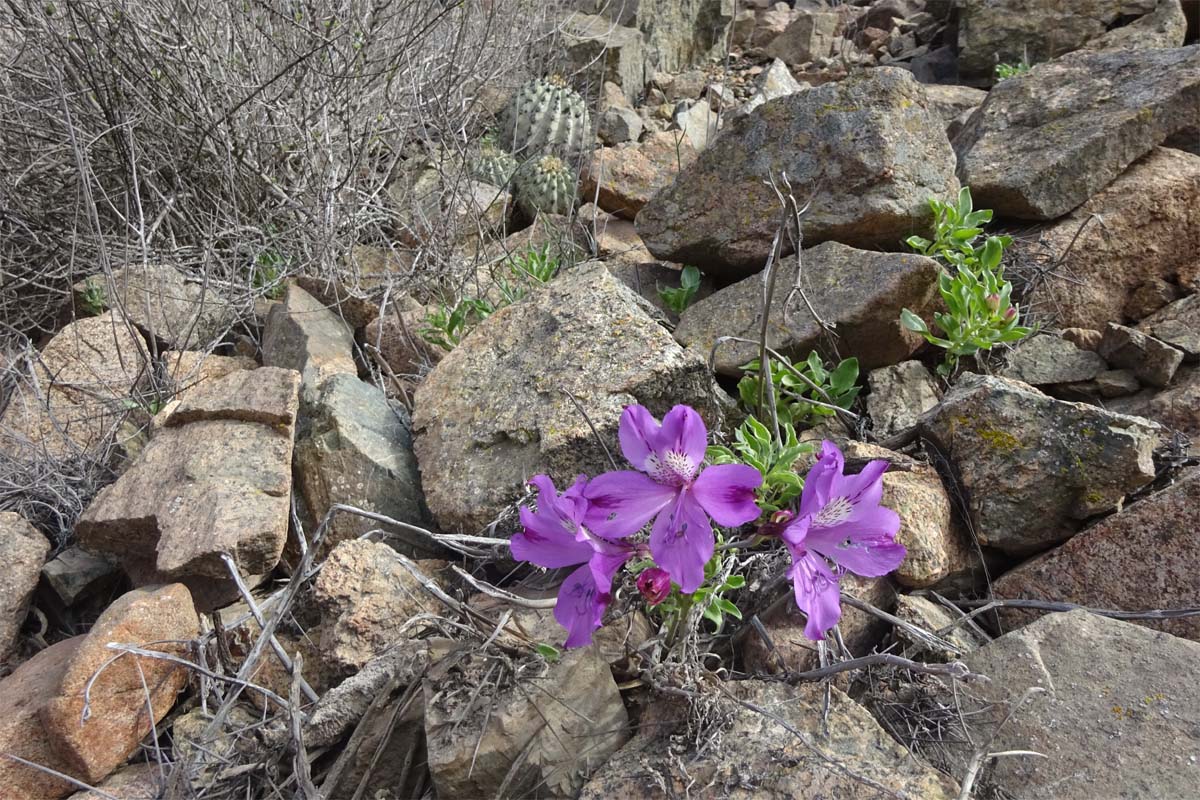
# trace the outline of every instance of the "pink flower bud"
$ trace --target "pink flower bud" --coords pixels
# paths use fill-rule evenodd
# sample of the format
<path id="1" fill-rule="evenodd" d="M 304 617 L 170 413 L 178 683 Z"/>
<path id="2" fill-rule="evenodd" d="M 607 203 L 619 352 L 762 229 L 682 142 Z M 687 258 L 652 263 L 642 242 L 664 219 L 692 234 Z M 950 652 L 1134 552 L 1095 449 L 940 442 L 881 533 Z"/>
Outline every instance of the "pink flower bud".
<path id="1" fill-rule="evenodd" d="M 999 295 L 994 292 L 986 297 L 986 304 L 989 309 L 994 312 L 999 309 L 1001 299 Z"/>
<path id="2" fill-rule="evenodd" d="M 794 519 L 795 515 L 791 510 L 784 509 L 774 512 L 766 522 L 761 525 L 758 531 L 758 535 L 766 537 L 778 536 L 782 534 L 783 529 Z"/>
<path id="3" fill-rule="evenodd" d="M 664 601 L 670 593 L 671 583 L 669 574 L 663 570 L 656 567 L 645 569 L 637 578 L 636 582 L 637 588 L 649 605 L 654 606 Z"/>
<path id="4" fill-rule="evenodd" d="M 1004 313 L 1003 317 L 1006 322 L 1011 321 L 1015 319 L 1017 315 L 1017 311 L 1015 307 L 1009 307 Z"/>

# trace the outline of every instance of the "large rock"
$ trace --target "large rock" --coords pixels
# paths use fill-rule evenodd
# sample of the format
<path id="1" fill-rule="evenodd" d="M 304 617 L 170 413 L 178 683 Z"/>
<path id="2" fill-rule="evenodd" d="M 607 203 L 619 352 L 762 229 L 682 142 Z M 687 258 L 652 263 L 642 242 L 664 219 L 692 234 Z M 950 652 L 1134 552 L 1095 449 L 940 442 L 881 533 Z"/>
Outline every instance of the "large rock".
<path id="1" fill-rule="evenodd" d="M 232 555 L 243 575 L 261 575 L 276 566 L 288 533 L 290 515 L 291 459 L 300 375 L 292 370 L 265 367 L 250 371 L 238 371 L 203 384 L 168 417 L 130 469 L 96 496 L 75 527 L 80 542 L 92 550 L 111 553 L 124 563 L 149 564 L 162 575 L 205 582 L 230 576 L 220 554 Z"/>
<path id="2" fill-rule="evenodd" d="M 264 365 L 284 368 L 301 372 L 303 392 L 311 395 L 326 379 L 335 374 L 348 374 L 357 376 L 357 367 L 353 358 L 354 337 L 346 323 L 307 292 L 292 283 L 288 288 L 283 302 L 273 307 L 268 318 L 262 346 Z"/>
<path id="3" fill-rule="evenodd" d="M 831 241 L 804 251 L 801 285 L 809 302 L 797 295 L 788 299 L 798 271 L 795 258 L 788 258 L 779 266 L 768 329 L 769 344 L 794 360 L 806 358 L 810 350 L 825 348 L 827 332 L 810 311 L 810 305 L 835 332 L 841 357 L 856 356 L 863 370 L 890 365 L 910 357 L 924 341 L 900 325 L 900 311 L 906 307 L 926 317 L 932 308 L 940 268 L 934 260 L 916 254 L 870 252 Z M 692 305 L 684 312 L 675 333 L 677 339 L 706 358 L 719 337 L 734 336 L 755 341 L 760 337 L 762 284 L 759 277 L 753 275 Z M 723 375 L 740 376 L 740 367 L 758 356 L 758 344 L 726 341 L 716 352 L 715 369 Z"/>
<path id="4" fill-rule="evenodd" d="M 830 56 L 832 52 L 840 19 L 836 10 L 822 11 L 800 10 L 782 33 L 772 39 L 766 48 L 766 54 L 773 58 L 780 59 L 790 65 L 800 65 Z"/>
<path id="5" fill-rule="evenodd" d="M 1117 508 L 1127 494 L 1149 483 L 1156 476 L 1152 455 L 1161 428 L 1148 420 L 1111 413 L 1090 405 L 1057 401 L 1018 381 L 966 373 L 938 405 L 922 418 L 922 430 L 954 467 L 972 528 L 981 543 L 1015 554 L 1033 553 L 1071 537 L 1086 518 Z"/>
<path id="6" fill-rule="evenodd" d="M 1200 708 L 1200 694 L 1193 670 L 1200 657 L 1200 644 L 1124 622 L 1075 611 L 1049 616 L 992 642 L 964 659 L 972 671 L 989 676 L 992 681 L 975 685 L 971 691 L 980 700 L 964 706 L 972 742 L 989 742 L 989 752 L 1017 750 L 1039 752 L 1046 757 L 1014 756 L 997 759 L 976 788 L 982 796 L 1020 797 L 1024 800 L 1095 800 L 1099 798 L 1188 798 L 1195 795 L 1195 744 L 1197 737 L 1195 709 Z M 961 776 L 975 745 L 967 743 L 956 747 L 950 769 Z M 1043 688 L 1009 717 L 1014 705 L 1030 687 Z M 945 701 L 955 702 L 948 692 Z"/>
<path id="7" fill-rule="evenodd" d="M 1185 471 L 1173 485 L 1137 502 L 1078 534 L 1067 543 L 1008 572 L 994 584 L 994 595 L 1005 598 L 1023 598 L 1074 603 L 1094 608 L 1138 610 L 1200 606 L 1200 544 L 1195 533 L 1200 529 L 1200 468 Z M 1200 617 L 1188 617 L 1164 620 L 1135 620 L 1137 624 L 1200 642 Z M 1007 610 L 1001 614 L 1010 626 L 1022 624 L 1040 616 L 1039 612 Z"/>
<path id="8" fill-rule="evenodd" d="M 187 281 L 179 271 L 166 263 L 144 266 L 130 266 L 113 271 L 110 278 L 102 274 L 89 277 L 74 287 L 76 306 L 85 305 L 89 310 L 112 309 L 124 314 L 149 338 L 156 339 L 170 349 L 183 350 L 194 348 L 204 349 L 221 340 L 237 320 L 236 308 L 209 284 Z"/>
<path id="9" fill-rule="evenodd" d="M 649 135 L 643 142 L 633 142 L 616 147 L 597 150 L 584 166 L 580 175 L 580 195 L 588 200 L 594 198 L 600 209 L 632 221 L 637 214 L 660 189 L 670 184 L 681 168 L 685 168 L 695 160 L 697 153 L 690 143 L 677 132 L 658 132 Z"/>
<path id="10" fill-rule="evenodd" d="M 1023 342 L 1009 355 L 1002 375 L 1034 386 L 1061 385 L 1092 380 L 1109 367 L 1105 359 L 1095 352 L 1082 349 L 1067 339 L 1047 334 L 1034 336 Z"/>
<path id="11" fill-rule="evenodd" d="M 954 141 L 959 155 L 959 179 L 971 188 L 977 207 L 994 209 L 998 215 L 1033 220 L 1051 220 L 1074 210 L 1174 132 L 1200 121 L 1200 45 L 1183 48 L 1072 54 L 1034 68 L 1028 74 L 1000 82 Z"/>
<path id="12" fill-rule="evenodd" d="M 18 514 L 6 511 L 0 513 L 0 558 L 5 568 L 0 575 L 0 665 L 6 661 L 16 642 L 29 607 L 30 601 L 50 546 L 46 538 Z"/>
<path id="13" fill-rule="evenodd" d="M 1200 156 L 1168 148 L 1156 148 L 1072 213 L 1042 229 L 1038 242 L 1024 251 L 1047 270 L 1030 298 L 1035 307 L 1049 309 L 1056 325 L 1102 330 L 1108 322 L 1137 322 L 1133 300 L 1143 287 L 1165 279 L 1193 290 L 1200 288 L 1200 265 L 1194 257 L 1200 250 Z"/>
<path id="14" fill-rule="evenodd" d="M 389 403 L 383 392 L 351 375 L 334 375 L 321 386 L 312 404 L 306 404 L 297 434 L 294 456 L 294 475 L 306 514 L 306 533 L 311 536 L 332 505 L 340 502 L 419 526 L 428 524 L 416 459 L 411 450 L 410 422 L 406 411 Z M 338 543 L 381 527 L 378 522 L 343 513 L 335 517 L 326 531 L 316 558 L 321 559 Z M 388 530 L 390 542 L 406 555 L 423 556 L 439 552 L 429 538 L 403 530 Z"/>
<path id="15" fill-rule="evenodd" d="M 898 364 L 873 370 L 868 375 L 869 393 L 866 400 L 867 410 L 872 422 L 876 436 L 883 439 L 911 429 L 917 425 L 922 414 L 935 406 L 940 398 L 939 388 L 928 370 L 920 361 L 905 361 Z"/>
<path id="16" fill-rule="evenodd" d="M 146 376 L 145 344 L 133 326 L 112 311 L 96 317 L 79 319 L 67 325 L 49 341 L 33 363 L 30 374 L 17 385 L 0 420 L 0 449 L 18 459 L 25 448 L 31 447 L 53 457 L 66 457 L 91 451 L 110 437 L 128 410 L 125 405 L 133 389 L 142 383 Z"/>
<path id="17" fill-rule="evenodd" d="M 176 695 L 188 684 L 188 668 L 174 661 L 130 654 L 116 659 L 109 643 L 121 643 L 182 658 L 188 657 L 188 642 L 199 634 L 198 618 L 188 590 L 178 583 L 164 586 L 133 590 L 117 600 L 100 617 L 69 658 L 56 688 L 56 696 L 41 708 L 39 716 L 58 753 L 69 766 L 68 772 L 92 783 L 103 780 L 138 749 L 143 737 L 172 709 Z M 153 720 L 146 713 L 152 708 Z"/>
<path id="18" fill-rule="evenodd" d="M 810 214 L 802 221 L 806 245 L 833 239 L 853 246 L 897 248 L 904 236 L 927 230 L 932 220 L 928 198 L 953 196 L 958 190 L 953 153 L 945 136 L 943 123 L 929 110 L 923 90 L 907 71 L 896 68 L 880 68 L 766 103 L 751 114 L 737 120 L 637 216 L 638 230 L 651 252 L 666 260 L 692 264 L 723 279 L 738 279 L 762 270 L 779 223 L 779 201 L 767 182 L 786 173 L 801 203 L 806 193 L 819 186 Z"/>
<path id="19" fill-rule="evenodd" d="M 1088 41 L 1083 49 L 1093 50 L 1150 49 L 1181 47 L 1185 41 L 1188 25 L 1180 0 L 1158 0 L 1155 10 L 1126 25 L 1108 31 L 1094 39 Z"/>
<path id="20" fill-rule="evenodd" d="M 1137 329 L 1184 352 L 1187 360 L 1193 362 L 1200 359 L 1200 294 L 1194 294 L 1177 301 L 1156 312 L 1138 324 Z"/>
<path id="21" fill-rule="evenodd" d="M 529 298 L 492 314 L 431 372 L 416 392 L 414 420 L 415 448 L 429 508 L 443 530 L 480 531 L 523 494 L 526 479 L 545 471 L 563 486 L 580 473 L 597 474 L 610 468 L 602 448 L 592 436 L 589 420 L 615 453 L 616 428 L 624 405 L 639 402 L 660 416 L 677 403 L 690 404 L 715 428 L 720 416 L 720 395 L 701 356 L 686 352 L 643 311 L 641 299 L 611 275 L 602 263 L 591 262 L 571 269 Z M 587 418 L 575 407 L 568 392 L 577 398 Z"/>
<path id="22" fill-rule="evenodd" d="M 1165 390 L 1147 389 L 1128 396 L 1114 398 L 1107 403 L 1110 409 L 1119 413 L 1141 416 L 1155 421 L 1171 431 L 1177 431 L 1192 439 L 1191 452 L 1200 454 L 1200 448 L 1195 442 L 1200 441 L 1200 367 L 1184 367 L 1177 372 L 1171 387 Z"/>
<path id="23" fill-rule="evenodd" d="M 1098 352 L 1112 367 L 1132 370 L 1137 378 L 1143 383 L 1162 388 L 1169 384 L 1185 357 L 1182 351 L 1144 333 L 1115 323 L 1109 323 L 1105 330 Z"/>
<path id="24" fill-rule="evenodd" d="M 174 399 L 183 400 L 193 393 L 203 382 L 222 377 L 236 371 L 253 369 L 258 366 L 253 359 L 245 356 L 223 356 L 197 351 L 170 351 L 163 354 L 164 370 L 174 389 Z"/>
<path id="25" fill-rule="evenodd" d="M 573 73 L 584 73 L 594 80 L 610 82 L 620 87 L 628 101 L 636 101 L 643 89 L 645 78 L 645 53 L 643 35 L 638 29 L 614 24 L 609 18 L 594 14 L 568 13 L 564 18 L 561 27 L 561 45 L 571 65 Z"/>
<path id="26" fill-rule="evenodd" d="M 476 659 L 456 665 L 454 671 L 435 670 L 424 686 L 429 771 L 439 797 L 481 797 L 495 795 L 497 786 L 506 786 L 505 796 L 575 797 L 586 778 L 628 739 L 628 716 L 608 665 L 593 647 L 568 651 L 555 663 L 531 664 L 514 680 L 495 681 L 491 659 Z"/>
<path id="27" fill-rule="evenodd" d="M 439 603 L 398 560 L 394 550 L 383 543 L 364 540 L 344 541 L 332 550 L 315 583 L 313 596 L 323 618 L 320 648 L 325 659 L 338 673 L 353 673 L 390 648 L 416 637 L 424 626 L 413 627 L 411 620 L 421 614 L 435 614 L 439 609 Z M 435 572 L 445 567 L 445 561 L 422 561 L 417 564 L 432 578 Z"/>
<path id="28" fill-rule="evenodd" d="M 662 699 L 645 710 L 638 734 L 594 775 L 583 789 L 580 799 L 697 797 L 748 800 L 755 798 L 817 798 L 840 800 L 885 796 L 874 787 L 881 786 L 888 796 L 946 800 L 959 796 L 956 781 L 919 762 L 881 728 L 866 710 L 835 687 L 818 684 L 789 685 L 762 681 L 732 681 L 713 691 L 710 701 L 728 721 L 721 731 L 721 746 L 703 753 L 676 751 L 675 737 L 688 742 L 688 712 L 680 701 Z"/>
<path id="29" fill-rule="evenodd" d="M 961 6 L 958 29 L 959 69 L 964 77 L 991 78 L 996 63 L 1018 63 L 1024 60 L 1037 64 L 1075 50 L 1104 33 L 1122 16 L 1147 14 L 1155 8 L 1156 0 L 1092 0 L 1082 3 L 1062 3 L 1055 0 L 994 0 L 990 2 L 969 2 Z"/>
<path id="30" fill-rule="evenodd" d="M 645 36 L 648 62 L 662 72 L 680 72 L 693 65 L 704 63 L 710 56 L 723 52 L 728 28 L 734 16 L 734 0 L 640 0 L 637 4 L 637 26 Z"/>

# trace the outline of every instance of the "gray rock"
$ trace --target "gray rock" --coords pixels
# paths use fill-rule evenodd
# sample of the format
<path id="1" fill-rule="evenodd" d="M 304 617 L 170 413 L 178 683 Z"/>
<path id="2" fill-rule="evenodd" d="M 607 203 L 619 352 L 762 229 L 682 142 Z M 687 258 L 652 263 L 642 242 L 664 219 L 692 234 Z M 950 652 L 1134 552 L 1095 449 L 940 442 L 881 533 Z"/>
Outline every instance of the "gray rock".
<path id="1" fill-rule="evenodd" d="M 1115 398 L 1108 403 L 1109 408 L 1120 413 L 1138 415 L 1154 420 L 1168 429 L 1179 432 L 1196 440 L 1200 440 L 1200 367 L 1183 367 L 1176 372 L 1172 387 L 1163 390 L 1147 389 L 1126 397 Z M 1190 452 L 1200 452 L 1200 448 L 1193 444 Z"/>
<path id="2" fill-rule="evenodd" d="M 1078 327 L 1102 330 L 1109 321 L 1133 322 L 1134 300 L 1143 286 L 1163 280 L 1175 282 L 1190 292 L 1200 288 L 1200 267 L 1193 255 L 1200 250 L 1200 156 L 1166 148 L 1158 148 L 1132 164 L 1123 174 L 1072 213 L 1042 229 L 1036 243 L 1029 247 L 1017 242 L 1018 253 L 1046 268 L 1045 278 L 1029 297 L 1034 307 L 1053 309 L 1053 323 L 1063 327 Z M 1162 203 L 1163 196 L 1174 198 L 1173 202 Z"/>
<path id="3" fill-rule="evenodd" d="M 114 309 L 126 316 L 147 336 L 155 338 L 170 349 L 205 349 L 222 339 L 237 320 L 236 308 L 210 285 L 187 281 L 179 271 L 167 264 L 153 264 L 148 266 L 131 266 L 114 270 L 110 279 L 103 274 L 91 276 L 75 286 L 73 291 L 77 307 L 84 305 L 94 312 L 97 306 L 101 309 Z"/>
<path id="4" fill-rule="evenodd" d="M 807 87 L 800 84 L 793 76 L 786 64 L 777 57 L 757 79 L 755 92 L 746 103 L 737 109 L 735 114 L 739 116 L 746 115 L 766 102 L 798 92 Z"/>
<path id="5" fill-rule="evenodd" d="M 1007 572 L 994 585 L 995 596 L 1073 603 L 1094 608 L 1141 610 L 1200 606 L 1200 553 L 1195 534 L 1200 528 L 1200 469 L 1193 468 L 1181 473 L 1172 485 L 1134 503 L 1074 536 L 1070 541 Z M 1200 642 L 1200 616 L 1160 620 L 1134 620 L 1136 624 Z M 1001 618 L 1009 628 L 1027 623 L 1038 617 L 1041 612 L 1009 609 L 1002 610 Z"/>
<path id="6" fill-rule="evenodd" d="M 940 269 L 935 261 L 920 255 L 859 250 L 832 241 L 804 251 L 802 287 L 812 308 L 836 331 L 841 357 L 856 356 L 864 371 L 906 360 L 924 341 L 899 325 L 900 310 L 906 306 L 919 315 L 931 310 Z M 687 308 L 674 334 L 678 340 L 706 358 L 719 337 L 734 336 L 757 341 L 761 325 L 761 281 L 757 275 L 740 281 Z M 780 265 L 769 325 L 770 344 L 793 360 L 807 357 L 810 351 L 824 346 L 824 330 L 798 295 L 787 305 L 789 290 L 796 278 L 796 259 L 788 258 Z M 716 351 L 715 368 L 721 375 L 740 376 L 740 366 L 757 357 L 756 344 L 726 342 Z"/>
<path id="7" fill-rule="evenodd" d="M 598 149 L 584 164 L 580 174 L 580 189 L 583 197 L 594 198 L 601 209 L 632 221 L 643 206 L 664 186 L 669 184 L 681 167 L 689 164 L 696 158 L 696 150 L 676 132 L 651 133 L 641 142 L 633 142 L 616 147 Z M 707 104 L 701 103 L 696 106 L 706 108 Z"/>
<path id="8" fill-rule="evenodd" d="M 895 246 L 905 235 L 926 230 L 932 221 L 927 198 L 952 196 L 958 190 L 953 155 L 941 121 L 929 111 L 922 87 L 906 71 L 883 67 L 766 103 L 747 116 L 733 121 L 699 158 L 647 204 L 637 218 L 638 231 L 655 257 L 697 266 L 719 278 L 733 281 L 763 269 L 779 222 L 779 202 L 766 181 L 786 173 L 794 188 L 814 184 L 824 175 L 810 214 L 803 222 L 806 245 L 833 239 L 856 247 Z"/>
<path id="9" fill-rule="evenodd" d="M 840 18 L 836 11 L 810 11 L 800 10 L 784 31 L 773 39 L 766 47 L 766 54 L 772 58 L 779 59 L 790 65 L 801 65 L 826 57 L 832 53 Z"/>
<path id="10" fill-rule="evenodd" d="M 687 739 L 688 715 L 684 702 L 663 697 L 645 709 L 637 735 L 602 766 L 585 786 L 578 799 L 640 798 L 661 799 L 686 796 L 730 798 L 736 800 L 756 798 L 824 798 L 828 800 L 854 800 L 865 797 L 865 780 L 892 796 L 939 800 L 957 798 L 959 789 L 954 780 L 919 762 L 887 734 L 863 708 L 834 686 L 815 684 L 787 685 L 779 682 L 741 681 L 726 683 L 710 700 L 725 720 L 719 750 L 677 752 L 670 742 Z"/>
<path id="11" fill-rule="evenodd" d="M 896 637 L 907 644 L 906 655 L 921 654 L 925 659 L 937 661 L 959 660 L 966 654 L 973 652 L 986 643 L 985 639 L 968 624 L 960 623 L 951 630 L 939 636 L 942 642 L 928 640 L 901 626 L 895 628 Z M 924 597 L 915 595 L 901 595 L 897 598 L 896 617 L 934 635 L 962 620 L 961 612 L 956 614 Z"/>
<path id="12" fill-rule="evenodd" d="M 991 208 L 999 215 L 1035 220 L 1050 220 L 1066 214 L 1084 202 L 1175 131 L 1196 122 L 1200 96 L 1200 46 L 1162 50 L 1130 50 L 1107 53 L 1075 53 L 1035 68 L 1025 75 L 998 83 L 954 143 L 959 155 L 958 179 L 971 187 L 977 207 Z"/>
<path id="13" fill-rule="evenodd" d="M 869 394 L 866 400 L 868 414 L 871 418 L 876 436 L 885 439 L 915 427 L 921 415 L 936 405 L 940 396 L 937 386 L 932 376 L 920 361 L 906 361 L 894 365 L 873 370 L 868 375 Z"/>
<path id="14" fill-rule="evenodd" d="M 63 608 L 70 608 L 115 587 L 120 574 L 119 566 L 112 560 L 76 545 L 66 549 L 44 564 L 41 571 L 42 579 L 57 601 Z"/>
<path id="15" fill-rule="evenodd" d="M 294 479 L 305 511 L 305 531 L 310 537 L 333 504 L 344 503 L 418 526 L 428 525 L 416 460 L 411 450 L 410 424 L 407 412 L 390 404 L 381 390 L 350 375 L 334 375 L 322 385 L 312 403 L 303 404 L 293 457 Z M 316 558 L 320 561 L 336 544 L 381 527 L 388 533 L 388 542 L 407 556 L 424 557 L 440 553 L 440 549 L 427 537 L 400 529 L 396 530 L 361 517 L 341 513 L 329 525 Z"/>
<path id="16" fill-rule="evenodd" d="M 645 36 L 648 61 L 658 69 L 667 72 L 681 72 L 689 67 L 703 63 L 712 55 L 722 52 L 727 39 L 727 30 L 734 17 L 734 0 L 638 0 L 637 26 Z"/>
<path id="17" fill-rule="evenodd" d="M 1169 305 L 1147 318 L 1137 325 L 1137 329 L 1163 342 L 1184 352 L 1186 361 L 1193 362 L 1200 359 L 1200 294 L 1193 294 Z"/>
<path id="18" fill-rule="evenodd" d="M 641 134 L 643 126 L 642 120 L 636 111 L 630 108 L 615 107 L 607 109 L 600 115 L 597 126 L 597 133 L 601 141 L 605 144 L 611 146 L 627 142 L 637 141 Z"/>
<path id="19" fill-rule="evenodd" d="M 986 3 L 967 3 L 962 6 L 958 27 L 959 67 L 964 77 L 973 76 L 987 80 L 991 78 L 995 63 L 1018 63 L 1025 59 L 1030 63 L 1038 64 L 1077 49 L 1102 34 L 1122 16 L 1149 13 L 1155 8 L 1156 0 L 1094 0 L 1084 3 L 1062 3 L 1055 0 L 996 0 Z"/>
<path id="20" fill-rule="evenodd" d="M 972 671 L 990 676 L 991 682 L 976 684 L 977 702 L 964 707 L 973 742 L 990 742 L 990 751 L 1029 750 L 1044 754 L 1046 758 L 1012 756 L 996 760 L 977 788 L 981 796 L 1006 796 L 1032 800 L 1094 800 L 1098 797 L 1187 798 L 1195 795 L 1195 709 L 1200 707 L 1200 691 L 1194 678 L 1194 666 L 1200 658 L 1200 644 L 1124 622 L 1076 611 L 1052 615 L 999 638 L 964 659 Z M 973 745 L 958 745 L 950 769 L 961 776 Z M 1031 686 L 1044 690 L 1028 699 L 1004 725 L 1000 724 Z"/>
<path id="21" fill-rule="evenodd" d="M 1030 554 L 1071 537 L 1088 517 L 1117 508 L 1127 494 L 1149 483 L 1156 476 L 1152 455 L 1161 428 L 1148 420 L 1108 412 L 1087 404 L 1057 401 L 1022 383 L 1003 378 L 965 374 L 939 404 L 922 418 L 922 429 L 953 466 L 965 498 L 966 513 L 980 543 L 1014 554 Z"/>
<path id="22" fill-rule="evenodd" d="M 13 512 L 0 512 L 0 557 L 5 567 L 0 577 L 0 664 L 6 662 L 16 642 L 27 613 L 30 601 L 46 556 L 50 549 L 50 544 L 43 535 L 19 515 Z"/>
<path id="23" fill-rule="evenodd" d="M 973 87 L 943 84 L 926 84 L 924 88 L 931 111 L 939 117 L 949 126 L 965 113 L 969 113 L 980 106 L 987 97 L 987 92 Z"/>
<path id="24" fill-rule="evenodd" d="M 693 103 L 681 105 L 672 116 L 673 126 L 681 131 L 693 149 L 698 152 L 707 148 L 711 142 L 715 140 L 721 127 L 722 121 L 719 114 L 704 99 Z"/>
<path id="25" fill-rule="evenodd" d="M 1133 371 L 1125 369 L 1107 370 L 1096 376 L 1095 381 L 1097 389 L 1102 397 L 1111 399 L 1131 395 L 1140 389 L 1141 385 Z"/>
<path id="26" fill-rule="evenodd" d="M 527 664 L 515 681 L 495 682 L 490 658 L 460 659 L 453 671 L 434 673 L 424 684 L 429 771 L 439 797 L 481 797 L 494 795 L 498 786 L 506 786 L 505 796 L 575 797 L 586 779 L 629 738 L 627 713 L 608 664 L 591 647 L 567 651 L 556 663 Z"/>
<path id="27" fill-rule="evenodd" d="M 615 24 L 608 18 L 598 15 L 569 13 L 563 17 L 560 27 L 562 45 L 574 73 L 582 73 L 596 80 L 611 82 L 621 87 L 626 98 L 635 102 L 643 90 L 645 80 L 646 54 L 642 32 L 636 29 Z"/>
<path id="28" fill-rule="evenodd" d="M 659 292 L 659 288 L 678 288 L 680 284 L 680 270 L 670 265 L 653 261 L 631 261 L 623 259 L 610 259 L 604 263 L 610 272 L 648 302 L 669 319 L 677 319 L 673 312 L 668 309 Z M 709 297 L 716 291 L 710 278 L 702 274 L 700 285 L 693 299 L 694 303 Z"/>
<path id="29" fill-rule="evenodd" d="M 566 392 L 574 394 L 603 438 L 616 453 L 616 429 L 624 404 L 641 403 L 660 416 L 677 403 L 692 404 L 713 429 L 719 423 L 723 394 L 715 386 L 703 357 L 684 350 L 642 310 L 642 300 L 595 261 L 571 269 L 528 299 L 494 313 L 436 367 L 416 391 L 414 420 L 415 448 L 429 507 L 442 530 L 479 531 L 524 494 L 524 482 L 537 473 L 548 472 L 562 487 L 580 473 L 595 474 L 610 469 L 603 451 Z"/>
<path id="30" fill-rule="evenodd" d="M 1075 383 L 1092 380 L 1108 368 L 1105 359 L 1095 352 L 1081 349 L 1066 339 L 1046 334 L 1034 336 L 1022 343 L 1009 355 L 1006 366 L 1000 374 L 1005 377 L 1025 382 L 1034 386 L 1042 386 Z"/>
<path id="31" fill-rule="evenodd" d="M 302 374 L 302 389 L 306 396 L 311 396 L 325 380 L 333 375 L 342 373 L 357 376 L 357 369 L 353 357 L 354 335 L 345 322 L 297 285 L 289 285 L 283 302 L 271 308 L 262 344 L 264 365 L 294 370 Z"/>
<path id="32" fill-rule="evenodd" d="M 566 0 L 564 6 L 586 14 L 602 14 L 619 25 L 626 26 L 635 24 L 639 4 L 639 0 Z"/>
<path id="33" fill-rule="evenodd" d="M 1157 7 L 1151 12 L 1126 25 L 1115 28 L 1087 42 L 1082 49 L 1096 51 L 1105 51 L 1129 49 L 1156 49 L 1182 47 L 1185 41 L 1188 25 L 1180 0 L 1158 0 Z"/>
<path id="34" fill-rule="evenodd" d="M 1160 388 L 1168 386 L 1184 358 L 1183 352 L 1146 334 L 1111 322 L 1106 328 L 1098 351 L 1113 367 L 1131 369 L 1140 381 Z"/>

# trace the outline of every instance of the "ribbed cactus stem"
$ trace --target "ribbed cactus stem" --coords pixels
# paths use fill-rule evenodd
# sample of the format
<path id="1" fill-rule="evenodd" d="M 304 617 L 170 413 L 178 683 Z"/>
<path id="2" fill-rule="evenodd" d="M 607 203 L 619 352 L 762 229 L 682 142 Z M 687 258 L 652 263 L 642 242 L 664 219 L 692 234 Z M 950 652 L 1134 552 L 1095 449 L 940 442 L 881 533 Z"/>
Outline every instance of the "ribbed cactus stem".
<path id="1" fill-rule="evenodd" d="M 590 120 L 583 98 L 559 76 L 532 80 L 518 89 L 501 116 L 498 140 L 501 147 L 515 154 L 552 150 L 569 154 L 581 151 L 588 145 L 590 133 Z"/>
<path id="2" fill-rule="evenodd" d="M 527 216 L 532 217 L 539 211 L 556 214 L 569 214 L 574 207 L 577 185 L 576 176 L 560 157 L 547 155 L 524 164 L 518 171 L 515 178 L 515 192 L 517 205 Z"/>

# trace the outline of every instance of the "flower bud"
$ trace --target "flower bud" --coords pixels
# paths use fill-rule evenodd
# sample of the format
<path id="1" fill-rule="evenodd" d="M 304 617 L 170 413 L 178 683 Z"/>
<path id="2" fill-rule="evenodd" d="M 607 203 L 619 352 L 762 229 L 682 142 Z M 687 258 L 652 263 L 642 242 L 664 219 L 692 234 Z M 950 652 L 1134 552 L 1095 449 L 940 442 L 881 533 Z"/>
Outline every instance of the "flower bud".
<path id="1" fill-rule="evenodd" d="M 1003 317 L 1006 322 L 1011 321 L 1015 319 L 1017 315 L 1017 311 L 1015 307 L 1010 306 L 1004 313 Z"/>
<path id="2" fill-rule="evenodd" d="M 645 570 L 637 577 L 636 584 L 639 591 L 648 604 L 652 606 L 657 605 L 665 600 L 670 593 L 671 583 L 669 574 L 663 570 L 656 567 L 652 567 Z"/>
<path id="3" fill-rule="evenodd" d="M 989 309 L 993 312 L 997 311 L 1000 305 L 1001 299 L 999 295 L 995 293 L 992 293 L 987 296 L 985 301 Z"/>
<path id="4" fill-rule="evenodd" d="M 784 509 L 774 512 L 765 523 L 761 525 L 758 531 L 758 535 L 766 537 L 780 536 L 784 528 L 794 519 L 795 515 L 791 510 Z"/>

